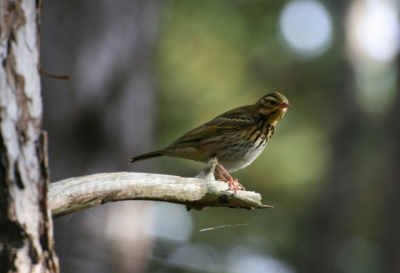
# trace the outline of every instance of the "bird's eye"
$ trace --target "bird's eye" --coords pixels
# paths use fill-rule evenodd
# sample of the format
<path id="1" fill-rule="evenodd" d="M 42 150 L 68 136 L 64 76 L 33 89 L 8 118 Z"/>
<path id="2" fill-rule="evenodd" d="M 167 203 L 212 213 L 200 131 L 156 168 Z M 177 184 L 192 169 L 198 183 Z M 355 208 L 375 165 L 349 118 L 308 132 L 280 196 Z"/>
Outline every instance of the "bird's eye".
<path id="1" fill-rule="evenodd" d="M 273 106 L 277 104 L 276 103 L 274 100 L 270 100 L 268 101 L 269 105 Z"/>

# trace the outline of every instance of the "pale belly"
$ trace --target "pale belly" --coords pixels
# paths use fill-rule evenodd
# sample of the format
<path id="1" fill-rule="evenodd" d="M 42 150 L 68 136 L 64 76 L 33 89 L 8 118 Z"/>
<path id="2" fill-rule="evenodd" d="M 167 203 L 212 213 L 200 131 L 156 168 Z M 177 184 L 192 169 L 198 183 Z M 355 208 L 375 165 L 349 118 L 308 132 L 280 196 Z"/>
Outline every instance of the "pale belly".
<path id="1" fill-rule="evenodd" d="M 266 146 L 268 141 L 264 139 L 260 139 L 259 141 L 242 149 L 236 149 L 235 147 L 231 148 L 231 152 L 225 155 L 218 158 L 219 163 L 221 163 L 227 171 L 231 173 L 244 168 L 252 163 L 262 152 Z"/>
<path id="2" fill-rule="evenodd" d="M 234 172 L 243 168 L 244 168 L 253 162 L 262 152 L 268 143 L 268 139 L 266 134 L 259 138 L 253 143 L 244 140 L 246 131 L 243 131 L 243 137 L 238 141 L 233 142 L 231 141 L 225 141 L 233 136 L 229 134 L 219 136 L 208 139 L 203 139 L 202 141 L 195 143 L 188 143 L 184 145 L 179 145 L 179 147 L 175 147 L 167 151 L 165 155 L 168 156 L 189 159 L 206 163 L 214 157 L 217 157 L 219 163 L 229 172 Z"/>

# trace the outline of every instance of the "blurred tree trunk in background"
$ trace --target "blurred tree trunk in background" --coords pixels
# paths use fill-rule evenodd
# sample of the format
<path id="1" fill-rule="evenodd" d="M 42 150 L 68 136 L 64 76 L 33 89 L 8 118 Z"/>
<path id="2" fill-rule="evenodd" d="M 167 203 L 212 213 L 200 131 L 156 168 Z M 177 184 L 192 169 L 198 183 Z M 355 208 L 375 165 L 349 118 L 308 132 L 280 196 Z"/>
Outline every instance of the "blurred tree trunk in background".
<path id="1" fill-rule="evenodd" d="M 367 185 L 359 184 L 359 180 L 365 182 L 360 176 L 362 160 L 360 145 L 366 137 L 365 128 L 372 129 L 356 98 L 356 86 L 351 65 L 344 52 L 339 52 L 341 60 L 342 69 L 336 69 L 341 72 L 340 76 L 341 82 L 334 92 L 331 103 L 335 104 L 336 111 L 332 117 L 332 122 L 339 125 L 331 137 L 332 149 L 332 159 L 330 172 L 327 178 L 325 192 L 317 205 L 315 223 L 317 232 L 312 235 L 315 247 L 313 255 L 309 255 L 311 268 L 306 268 L 305 272 L 352 272 L 351 269 L 362 268 L 370 263 L 355 258 L 360 256 L 344 257 L 342 255 L 353 255 L 350 251 L 339 253 L 348 239 L 356 239 L 357 227 L 361 223 L 356 223 L 355 216 L 358 211 L 354 209 L 361 198 L 363 193 L 362 189 L 356 187 L 367 187 Z M 400 168 L 400 88 L 398 88 L 393 109 L 382 119 L 385 123 L 374 127 L 383 132 L 378 133 L 382 142 L 376 144 L 387 148 L 387 153 L 391 155 L 390 161 L 392 165 L 391 172 L 383 177 L 381 187 L 386 187 L 386 216 L 381 223 L 383 234 L 383 256 L 375 258 L 383 264 L 382 271 L 387 273 L 400 272 L 400 198 Z M 334 5 L 340 17 L 337 21 L 343 24 L 338 28 L 339 34 L 339 39 L 342 43 L 339 47 L 345 50 L 345 32 L 346 16 L 352 1 L 335 1 Z M 363 255 L 359 248 L 354 255 Z M 400 56 L 398 58 L 396 67 L 400 67 Z M 376 268 L 369 268 L 370 272 L 375 272 Z"/>
<path id="2" fill-rule="evenodd" d="M 398 55 L 396 60 L 397 64 L 397 87 L 394 105 L 392 111 L 390 111 L 386 119 L 387 122 L 381 127 L 389 137 L 387 144 L 387 151 L 390 156 L 390 173 L 384 178 L 390 180 L 381 184 L 388 185 L 386 192 L 386 212 L 385 217 L 386 225 L 383 229 L 384 233 L 383 242 L 383 254 L 386 273 L 395 272 L 400 272 L 400 189 L 400 69 L 400 56 Z"/>
<path id="3" fill-rule="evenodd" d="M 351 230 L 349 222 L 351 218 L 351 208 L 357 195 L 355 184 L 357 180 L 358 168 L 358 157 L 357 152 L 358 144 L 362 136 L 362 129 L 365 123 L 363 112 L 358 103 L 356 97 L 354 79 L 354 72 L 345 51 L 346 47 L 346 30 L 345 26 L 348 9 L 352 1 L 335 1 L 333 4 L 338 15 L 337 22 L 340 22 L 337 35 L 339 43 L 337 53 L 340 60 L 337 70 L 341 75 L 335 75 L 338 79 L 338 84 L 334 90 L 330 90 L 332 100 L 328 103 L 334 105 L 332 116 L 330 122 L 337 125 L 331 135 L 332 158 L 328 175 L 325 180 L 326 185 L 325 190 L 316 208 L 315 222 L 317 226 L 315 227 L 316 233 L 312 235 L 315 247 L 314 251 L 314 255 L 309 255 L 311 267 L 307 269 L 307 272 L 323 272 L 328 273 L 341 272 L 338 268 L 336 263 L 338 246 L 343 238 L 351 235 Z"/>
<path id="4" fill-rule="evenodd" d="M 361 136 L 361 130 L 363 123 L 362 112 L 355 98 L 355 93 L 352 87 L 353 83 L 353 74 L 350 65 L 346 60 L 342 60 L 342 76 L 341 74 L 342 84 L 338 86 L 334 96 L 335 100 L 331 102 L 336 105 L 337 115 L 332 116 L 332 119 L 340 119 L 340 123 L 336 120 L 331 122 L 338 122 L 340 125 L 332 135 L 331 139 L 332 151 L 332 159 L 331 168 L 325 181 L 327 182 L 325 193 L 316 208 L 316 230 L 318 231 L 314 236 L 316 247 L 314 257 L 308 257 L 314 260 L 314 266 L 311 272 L 338 272 L 334 259 L 337 255 L 335 248 L 344 236 L 349 233 L 348 226 L 349 217 L 351 212 L 349 209 L 356 195 L 355 183 L 357 179 L 358 164 L 357 153 L 357 145 Z"/>
<path id="5" fill-rule="evenodd" d="M 42 105 L 39 69 L 39 52 L 38 45 L 41 1 L 27 0 L 23 1 L 0 1 L 0 56 L 2 65 L 0 69 L 0 203 L 0 272 L 58 272 L 58 262 L 53 247 L 53 235 L 51 213 L 47 207 L 47 185 L 49 181 L 49 174 L 47 160 L 46 135 L 41 132 L 42 118 Z"/>
<path id="6" fill-rule="evenodd" d="M 72 79 L 66 81 L 43 78 L 44 118 L 44 126 L 49 132 L 49 151 L 51 160 L 52 182 L 70 177 L 102 172 L 127 171 L 140 170 L 137 166 L 128 167 L 128 157 L 148 149 L 152 140 L 154 104 L 153 54 L 157 35 L 160 2 L 155 0 L 120 0 L 116 1 L 100 0 L 48 1 L 44 5 L 42 25 L 42 67 L 44 71 L 54 74 L 68 74 Z M 116 204 L 110 204 L 58 219 L 55 223 L 56 250 L 60 258 L 61 271 L 76 272 L 140 272 L 144 270 L 151 247 L 144 220 L 149 214 L 148 202 L 123 202 Z"/>

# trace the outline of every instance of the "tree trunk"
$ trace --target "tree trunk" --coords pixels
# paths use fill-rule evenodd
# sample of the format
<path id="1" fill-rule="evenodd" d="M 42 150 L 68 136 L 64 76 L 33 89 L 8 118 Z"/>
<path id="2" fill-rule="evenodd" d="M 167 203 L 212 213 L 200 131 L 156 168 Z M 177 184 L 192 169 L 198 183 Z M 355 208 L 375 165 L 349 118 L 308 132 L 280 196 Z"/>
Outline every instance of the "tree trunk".
<path id="1" fill-rule="evenodd" d="M 0 272 L 58 272 L 58 262 L 53 250 L 52 225 L 51 215 L 46 203 L 49 178 L 46 145 L 46 134 L 41 131 L 42 107 L 39 69 L 39 43 L 38 39 L 41 1 L 26 0 L 18 1 L 12 1 L 2 0 L 0 5 L 0 27 L 1 31 L 0 44 L 0 56 L 2 65 L 0 69 L 0 164 Z"/>
<path id="2" fill-rule="evenodd" d="M 382 126 L 383 133 L 389 137 L 386 145 L 388 153 L 390 157 L 391 166 L 389 168 L 389 172 L 387 176 L 388 183 L 387 185 L 385 198 L 386 212 L 385 217 L 386 221 L 384 231 L 383 242 L 384 272 L 400 272 L 400 216 L 399 218 L 400 212 L 400 171 L 399 167 L 400 163 L 400 94 L 400 73 L 398 70 L 397 85 L 397 92 L 394 101 L 393 109 L 388 114 L 386 121 L 387 123 Z M 398 55 L 396 62 L 398 66 L 400 63 L 400 55 Z"/>
<path id="3" fill-rule="evenodd" d="M 350 232 L 346 227 L 351 212 L 350 208 L 352 207 L 357 194 L 355 183 L 357 180 L 357 166 L 358 162 L 357 151 L 357 145 L 360 141 L 362 128 L 365 123 L 365 117 L 357 102 L 354 87 L 354 73 L 350 61 L 344 52 L 340 50 L 337 55 L 341 60 L 338 67 L 338 71 L 340 71 L 340 79 L 335 90 L 331 90 L 335 95 L 331 102 L 335 105 L 335 120 L 339 125 L 336 129 L 331 138 L 332 148 L 332 159 L 331 168 L 326 178 L 326 188 L 319 201 L 316 211 L 314 221 L 316 225 L 316 231 L 311 234 L 314 241 L 314 249 L 316 249 L 316 255 L 310 256 L 311 270 L 307 268 L 307 271 L 333 273 L 340 272 L 335 263 L 338 254 L 335 251 L 337 245 L 344 237 L 349 236 Z M 338 26 L 338 40 L 342 42 L 340 48 L 346 48 L 345 40 L 346 30 L 344 23 L 351 1 L 344 1 L 340 0 L 335 2 L 336 12 L 341 15 L 338 22 L 344 22 Z"/>

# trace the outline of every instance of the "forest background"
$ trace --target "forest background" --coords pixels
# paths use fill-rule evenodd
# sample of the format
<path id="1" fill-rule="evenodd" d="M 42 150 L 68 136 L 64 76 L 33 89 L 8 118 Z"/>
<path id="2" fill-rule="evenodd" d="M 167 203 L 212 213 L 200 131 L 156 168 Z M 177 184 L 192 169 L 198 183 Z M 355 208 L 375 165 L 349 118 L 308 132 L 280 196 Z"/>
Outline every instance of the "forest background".
<path id="1" fill-rule="evenodd" d="M 51 181 L 94 173 L 124 171 L 159 173 L 193 177 L 203 168 L 202 164 L 177 159 L 165 158 L 128 165 L 128 157 L 167 145 L 185 132 L 227 110 L 255 102 L 268 92 L 282 92 L 292 105 L 263 154 L 250 166 L 234 174 L 248 190 L 261 192 L 265 204 L 273 205 L 275 209 L 248 211 L 222 208 L 187 212 L 183 206 L 164 203 L 130 201 L 104 205 L 55 220 L 55 239 L 62 272 L 346 272 L 357 273 L 400 272 L 400 156 L 399 9 L 399 2 L 390 0 L 288 1 L 192 1 L 72 0 L 68 1 L 45 1 L 41 29 L 41 57 L 43 70 L 50 73 L 71 76 L 68 81 L 42 77 L 44 108 L 44 127 L 49 133 Z"/>

